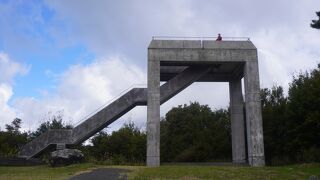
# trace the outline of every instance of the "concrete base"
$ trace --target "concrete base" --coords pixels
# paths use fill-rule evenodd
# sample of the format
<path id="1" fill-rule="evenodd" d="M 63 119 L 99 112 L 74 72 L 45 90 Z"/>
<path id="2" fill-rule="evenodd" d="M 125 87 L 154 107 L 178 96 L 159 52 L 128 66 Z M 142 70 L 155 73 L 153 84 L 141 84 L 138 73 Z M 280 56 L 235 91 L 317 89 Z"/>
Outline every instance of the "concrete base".
<path id="1" fill-rule="evenodd" d="M 235 164 L 247 164 L 247 163 L 246 159 L 238 160 L 233 159 L 232 163 Z"/>
<path id="2" fill-rule="evenodd" d="M 160 156 L 147 156 L 147 162 L 146 163 L 148 167 L 156 167 L 160 166 Z"/>
<path id="3" fill-rule="evenodd" d="M 250 165 L 254 167 L 261 167 L 265 166 L 265 157 L 263 156 L 256 156 L 254 157 L 249 157 L 249 161 L 251 161 L 251 164 Z"/>

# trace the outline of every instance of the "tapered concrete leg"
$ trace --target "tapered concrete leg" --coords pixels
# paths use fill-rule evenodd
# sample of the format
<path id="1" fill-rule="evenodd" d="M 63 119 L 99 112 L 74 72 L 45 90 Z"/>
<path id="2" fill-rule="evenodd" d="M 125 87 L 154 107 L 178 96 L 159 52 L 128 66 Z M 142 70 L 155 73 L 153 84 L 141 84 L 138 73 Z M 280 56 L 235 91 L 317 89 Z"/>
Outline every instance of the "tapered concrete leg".
<path id="1" fill-rule="evenodd" d="M 243 102 L 241 79 L 239 78 L 229 82 L 230 100 L 231 121 L 231 125 L 232 147 L 232 155 L 233 163 L 246 163 L 245 141 L 245 130 L 244 125 L 245 125 L 244 121 Z"/>
<path id="2" fill-rule="evenodd" d="M 160 165 L 160 65 L 159 61 L 152 59 L 152 55 L 148 54 L 148 89 L 147 112 L 147 166 L 152 167 L 156 167 Z"/>
<path id="3" fill-rule="evenodd" d="M 244 73 L 245 91 L 246 117 L 247 133 L 248 155 L 248 161 L 251 166 L 265 166 L 264 146 L 263 137 L 262 116 L 261 111 L 260 88 L 259 81 L 258 64 L 257 60 L 249 60 L 245 62 Z"/>

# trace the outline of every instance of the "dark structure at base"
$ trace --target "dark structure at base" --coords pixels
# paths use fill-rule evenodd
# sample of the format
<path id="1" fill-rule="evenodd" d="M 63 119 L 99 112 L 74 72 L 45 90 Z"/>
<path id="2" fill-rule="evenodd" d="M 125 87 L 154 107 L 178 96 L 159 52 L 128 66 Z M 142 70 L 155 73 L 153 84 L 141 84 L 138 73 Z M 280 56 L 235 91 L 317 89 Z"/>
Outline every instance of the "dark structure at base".
<path id="1" fill-rule="evenodd" d="M 0 166 L 28 166 L 41 165 L 45 164 L 45 162 L 39 159 L 35 158 L 25 159 L 27 158 L 13 157 L 0 157 Z"/>
<path id="2" fill-rule="evenodd" d="M 60 166 L 69 165 L 75 163 L 80 163 L 82 162 L 84 157 L 83 153 L 79 150 L 75 149 L 61 149 L 63 150 L 59 150 L 51 152 L 49 161 L 50 165 L 54 167 L 56 166 Z"/>

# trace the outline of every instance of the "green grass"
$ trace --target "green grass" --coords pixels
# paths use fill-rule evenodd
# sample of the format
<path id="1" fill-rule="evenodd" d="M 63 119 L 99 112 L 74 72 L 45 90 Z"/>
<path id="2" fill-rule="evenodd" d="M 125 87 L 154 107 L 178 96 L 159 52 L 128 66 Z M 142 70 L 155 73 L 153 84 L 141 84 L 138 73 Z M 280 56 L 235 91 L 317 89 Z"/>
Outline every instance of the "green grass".
<path id="1" fill-rule="evenodd" d="M 96 165 L 87 163 L 85 164 L 80 164 L 72 165 L 64 167 L 59 167 L 53 168 L 45 165 L 41 166 L 36 166 L 16 167 L 12 166 L 6 167 L 0 166 L 0 180 L 19 180 L 23 179 L 28 180 L 36 180 L 63 179 L 67 179 L 72 176 L 83 171 L 86 171 L 91 169 L 101 167 Z"/>
<path id="2" fill-rule="evenodd" d="M 249 167 L 223 166 L 199 166 L 167 165 L 156 168 L 149 168 L 141 166 L 111 166 L 97 165 L 89 163 L 79 164 L 63 167 L 52 168 L 48 166 L 15 167 L 0 167 L 0 180 L 4 179 L 7 180 L 18 180 L 22 179 L 31 180 L 63 179 L 67 179 L 77 174 L 89 171 L 96 168 L 104 168 L 108 167 L 117 168 L 130 169 L 129 179 L 139 180 L 144 179 L 193 179 L 247 179 L 307 179 L 312 175 L 316 175 L 320 178 L 320 164 L 305 164 L 288 166 L 276 167 L 253 168 Z"/>
<path id="3" fill-rule="evenodd" d="M 158 168 L 141 168 L 134 171 L 130 174 L 130 179 L 187 179 L 195 179 L 193 180 L 200 179 L 242 179 L 246 180 L 267 179 L 308 179 L 312 175 L 316 175 L 320 178 L 320 164 L 309 164 L 305 165 L 300 165 L 278 167 L 268 167 L 258 168 L 246 167 L 224 166 L 162 166 Z"/>

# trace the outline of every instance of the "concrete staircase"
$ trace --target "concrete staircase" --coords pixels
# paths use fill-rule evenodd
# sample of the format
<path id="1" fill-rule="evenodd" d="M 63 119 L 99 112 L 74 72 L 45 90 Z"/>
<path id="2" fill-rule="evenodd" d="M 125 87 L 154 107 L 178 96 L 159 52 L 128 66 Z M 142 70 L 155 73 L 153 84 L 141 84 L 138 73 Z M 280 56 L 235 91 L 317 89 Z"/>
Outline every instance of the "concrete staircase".
<path id="1" fill-rule="evenodd" d="M 95 114 L 90 117 L 80 124 L 72 129 L 68 130 L 49 130 L 25 145 L 19 152 L 19 157 L 30 158 L 35 157 L 50 147 L 54 147 L 61 144 L 70 145 L 75 145 L 83 142 L 112 123 L 120 117 L 132 109 L 137 106 L 147 105 L 147 98 L 148 88 L 134 88 L 129 91 Z M 160 87 L 160 100 L 161 104 L 165 102 L 196 81 L 203 76 L 210 72 L 212 68 L 209 66 L 190 66 L 183 71 L 175 76 Z"/>

